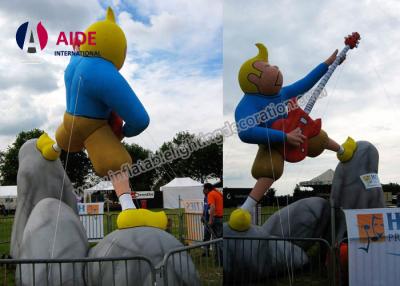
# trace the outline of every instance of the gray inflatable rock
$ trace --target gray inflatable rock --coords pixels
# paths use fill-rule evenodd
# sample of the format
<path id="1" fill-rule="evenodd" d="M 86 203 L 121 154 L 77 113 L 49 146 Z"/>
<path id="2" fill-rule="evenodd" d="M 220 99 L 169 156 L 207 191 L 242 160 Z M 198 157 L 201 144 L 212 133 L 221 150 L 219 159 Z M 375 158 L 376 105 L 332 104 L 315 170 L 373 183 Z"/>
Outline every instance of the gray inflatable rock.
<path id="1" fill-rule="evenodd" d="M 13 225 L 11 238 L 10 253 L 13 258 L 21 258 L 19 253 L 21 246 L 22 238 L 25 227 L 32 210 L 38 202 L 45 198 L 51 198 L 60 199 L 62 190 L 62 196 L 61 200 L 67 205 L 77 214 L 77 205 L 75 196 L 72 192 L 73 189 L 68 176 L 64 175 L 64 170 L 60 160 L 52 161 L 45 160 L 36 147 L 36 138 L 26 142 L 21 148 L 19 152 L 19 166 L 17 178 L 17 182 L 18 202 Z"/>
<path id="2" fill-rule="evenodd" d="M 138 227 L 134 228 L 117 230 L 109 234 L 105 237 L 94 247 L 90 251 L 88 257 L 92 258 L 107 257 L 123 257 L 144 256 L 150 259 L 154 266 L 159 266 L 163 259 L 165 254 L 171 250 L 183 246 L 177 239 L 168 233 L 159 229 L 150 227 Z M 143 261 L 131 260 L 127 261 L 93 263 L 89 263 L 86 274 L 88 278 L 87 285 L 151 285 L 151 272 L 148 264 Z M 168 285 L 200 285 L 200 279 L 193 262 L 190 256 L 185 251 L 175 255 L 168 260 Z M 157 285 L 164 285 L 163 277 L 157 274 Z"/>
<path id="3" fill-rule="evenodd" d="M 380 208 L 385 207 L 384 195 L 381 187 L 371 188 L 367 189 L 359 176 L 371 173 L 378 173 L 379 154 L 375 146 L 368 142 L 364 141 L 359 141 L 357 144 L 357 149 L 354 154 L 352 159 L 348 162 L 344 163 L 339 163 L 335 171 L 332 186 L 331 195 L 331 199 L 336 209 L 337 209 L 335 217 L 336 221 L 336 239 L 339 240 L 345 237 L 346 225 L 344 215 L 340 208 L 347 209 L 376 208 Z"/>
<path id="4" fill-rule="evenodd" d="M 224 258 L 223 262 L 224 268 L 224 279 L 228 284 L 239 279 L 245 278 L 247 282 L 258 280 L 273 274 L 278 274 L 287 271 L 288 264 L 295 269 L 303 266 L 308 263 L 308 256 L 301 248 L 296 245 L 286 241 L 278 241 L 273 239 L 274 237 L 268 235 L 261 226 L 251 225 L 250 229 L 245 232 L 237 232 L 233 230 L 226 224 L 224 224 L 224 237 L 239 237 L 234 239 L 230 238 L 225 238 L 223 242 Z M 267 237 L 273 240 L 263 240 L 261 239 Z M 256 239 L 245 239 L 250 237 Z M 244 282 L 240 280 L 239 284 Z"/>
<path id="5" fill-rule="evenodd" d="M 313 197 L 311 198 L 301 199 L 283 208 L 279 211 L 274 213 L 262 226 L 268 236 L 301 238 L 322 238 L 329 239 L 330 227 L 330 203 L 325 199 L 317 197 Z M 305 249 L 307 249 L 315 243 L 309 242 L 296 241 L 295 243 Z"/>
<path id="6" fill-rule="evenodd" d="M 66 258 L 77 259 L 86 257 L 88 250 L 88 243 L 85 231 L 75 211 L 64 203 L 52 198 L 46 198 L 37 203 L 30 215 L 23 233 L 21 247 L 19 251 L 19 259 L 46 259 L 51 258 L 62 259 Z M 47 270 L 45 264 L 35 264 L 34 272 L 31 264 L 23 264 L 21 268 L 17 268 L 16 275 L 17 285 L 84 285 L 83 272 L 83 265 L 79 263 L 73 266 L 72 264 L 63 264 L 60 272 L 59 264 L 49 264 Z M 62 277 L 62 283 L 60 283 L 60 277 Z M 59 211 L 58 222 L 57 215 Z M 35 281 L 32 280 L 35 276 Z M 45 283 L 46 279 L 48 283 Z"/>

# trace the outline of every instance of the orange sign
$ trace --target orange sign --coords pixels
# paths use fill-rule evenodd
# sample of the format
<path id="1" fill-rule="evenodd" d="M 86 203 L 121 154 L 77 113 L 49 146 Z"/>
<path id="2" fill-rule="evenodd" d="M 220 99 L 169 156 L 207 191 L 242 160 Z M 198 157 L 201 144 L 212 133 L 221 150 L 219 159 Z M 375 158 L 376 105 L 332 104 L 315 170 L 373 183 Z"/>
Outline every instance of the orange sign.
<path id="1" fill-rule="evenodd" d="M 88 204 L 87 207 L 87 214 L 99 214 L 99 204 Z"/>
<path id="2" fill-rule="evenodd" d="M 369 241 L 376 242 L 385 242 L 385 234 L 383 216 L 382 212 L 376 214 L 358 214 L 357 217 L 358 228 L 359 234 L 360 242 L 364 243 L 368 243 Z"/>

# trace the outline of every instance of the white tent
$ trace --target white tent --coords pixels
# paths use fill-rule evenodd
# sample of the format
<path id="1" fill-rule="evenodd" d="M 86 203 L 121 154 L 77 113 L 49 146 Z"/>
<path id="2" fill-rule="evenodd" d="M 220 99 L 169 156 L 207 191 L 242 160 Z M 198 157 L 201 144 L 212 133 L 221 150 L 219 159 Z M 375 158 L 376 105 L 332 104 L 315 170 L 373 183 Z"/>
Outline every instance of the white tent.
<path id="1" fill-rule="evenodd" d="M 17 198 L 17 186 L 0 186 L 0 198 Z"/>
<path id="2" fill-rule="evenodd" d="M 96 192 L 100 191 L 101 192 L 107 191 L 114 190 L 114 188 L 111 181 L 100 181 L 99 183 L 92 187 L 84 190 L 84 200 L 86 203 L 91 202 L 91 195 Z"/>
<path id="3" fill-rule="evenodd" d="M 204 195 L 202 191 L 203 189 L 203 184 L 194 180 L 190 178 L 176 178 L 164 186 L 160 187 L 160 189 L 163 193 L 163 207 L 165 208 L 172 209 L 179 208 L 179 200 L 192 199 L 203 199 Z"/>
<path id="4" fill-rule="evenodd" d="M 334 171 L 332 169 L 328 169 L 328 170 L 318 176 L 314 178 L 309 181 L 299 182 L 300 186 L 304 186 L 321 185 L 331 185 L 333 180 L 334 175 Z"/>
<path id="5" fill-rule="evenodd" d="M 100 181 L 98 184 L 90 188 L 85 190 L 85 194 L 91 194 L 98 191 L 103 191 L 114 190 L 114 188 L 111 181 Z"/>
<path id="6" fill-rule="evenodd" d="M 16 209 L 17 199 L 17 186 L 0 186 L 0 204 L 4 205 L 7 210 L 14 210 Z"/>

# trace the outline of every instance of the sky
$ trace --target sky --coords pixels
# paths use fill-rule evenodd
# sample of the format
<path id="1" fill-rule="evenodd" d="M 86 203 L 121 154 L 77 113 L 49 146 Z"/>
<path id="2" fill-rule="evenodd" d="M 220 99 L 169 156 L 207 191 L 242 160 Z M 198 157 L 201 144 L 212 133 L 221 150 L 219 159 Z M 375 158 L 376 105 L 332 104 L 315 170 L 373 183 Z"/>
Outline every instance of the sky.
<path id="1" fill-rule="evenodd" d="M 327 96 L 318 101 L 311 114 L 312 118 L 322 118 L 322 127 L 332 138 L 341 144 L 349 135 L 358 140 L 368 140 L 376 146 L 380 154 L 379 175 L 382 183 L 396 182 L 400 183 L 399 175 L 400 167 L 400 99 L 399 92 L 400 56 L 399 52 L 400 38 L 400 1 L 357 1 L 333 0 L 328 1 L 251 1 L 224 1 L 223 24 L 224 28 L 223 39 L 223 59 L 224 121 L 232 122 L 235 108 L 243 95 L 238 84 L 237 73 L 242 63 L 258 53 L 254 43 L 261 42 L 268 46 L 270 63 L 279 66 L 284 78 L 284 85 L 289 84 L 303 77 L 317 65 L 326 60 L 333 51 L 344 47 L 343 38 L 355 30 L 361 34 L 361 41 L 358 49 L 349 51 L 345 62 L 335 72 L 326 87 Z M 252 187 L 255 182 L 251 175 L 250 171 L 258 146 L 241 142 L 237 136 L 231 136 L 224 142 L 224 187 Z M 339 162 L 333 152 L 326 151 L 317 158 L 310 159 L 294 164 L 286 163 L 284 174 L 274 185 L 280 195 L 291 194 L 297 182 L 309 180 L 330 168 L 334 170 Z"/>
<path id="2" fill-rule="evenodd" d="M 349 134 L 357 140 L 368 140 L 376 146 L 380 153 L 380 178 L 383 183 L 399 182 L 400 158 L 400 127 L 397 123 L 400 119 L 399 81 L 400 3 L 396 1 L 347 1 L 341 0 L 319 1 L 266 1 L 178 0 L 158 1 L 152 0 L 118 1 L 73 0 L 63 1 L 42 0 L 30 1 L 0 1 L 0 23 L 2 30 L 0 65 L 0 107 L 4 114 L 0 118 L 0 150 L 5 150 L 19 132 L 37 128 L 43 129 L 53 136 L 65 110 L 65 89 L 63 75 L 69 59 L 52 55 L 55 49 L 71 49 L 55 45 L 59 32 L 83 31 L 92 23 L 104 17 L 107 6 L 113 7 L 119 24 L 125 32 L 128 42 L 127 59 L 121 71 L 149 113 L 151 120 L 149 128 L 137 137 L 126 139 L 127 143 L 136 143 L 155 151 L 165 140 L 171 140 L 177 132 L 206 133 L 223 126 L 224 121 L 233 122 L 233 111 L 243 95 L 236 79 L 240 64 L 257 53 L 254 43 L 262 42 L 268 47 L 271 62 L 279 66 L 284 76 L 284 84 L 288 84 L 302 77 L 334 51 L 343 47 L 343 36 L 358 30 L 362 38 L 358 49 L 350 51 L 344 64 L 338 68 L 326 87 L 327 95 L 317 103 L 311 114 L 313 118 L 322 118 L 324 130 L 336 141 L 343 142 Z M 256 181 L 249 174 L 258 146 L 242 143 L 235 134 L 225 139 L 224 147 L 224 186 L 229 187 L 252 187 Z M 297 182 L 308 180 L 337 165 L 336 155 L 327 151 L 315 159 L 308 159 L 296 164 L 286 164 L 284 175 L 275 185 L 279 194 L 290 194 Z M 49 41 L 44 51 L 32 56 L 18 48 L 15 39 L 16 29 L 26 21 L 34 24 L 41 21 L 49 33 Z"/>
<path id="3" fill-rule="evenodd" d="M 0 23 L 2 30 L 0 65 L 0 109 L 4 112 L 0 119 L 0 150 L 4 150 L 13 141 L 19 132 L 37 128 L 43 129 L 53 137 L 56 129 L 61 122 L 65 107 L 65 98 L 64 71 L 69 61 L 69 57 L 54 56 L 54 50 L 71 50 L 71 47 L 55 46 L 59 32 L 84 31 L 91 23 L 104 18 L 107 6 L 113 7 L 118 22 L 124 31 L 128 42 L 127 58 L 121 72 L 144 105 L 150 117 L 150 126 L 143 133 L 136 137 L 125 139 L 129 143 L 136 143 L 151 150 L 156 150 L 164 141 L 171 140 L 177 132 L 186 131 L 197 134 L 209 132 L 220 126 L 222 119 L 222 1 L 204 0 L 185 1 L 181 0 L 158 1 L 148 0 L 126 1 L 111 1 L 79 0 L 57 1 L 48 0 L 26 1 L 0 1 Z M 35 54 L 28 54 L 18 48 L 15 38 L 17 28 L 26 21 L 36 25 L 40 20 L 48 32 L 49 38 L 47 46 L 42 52 Z"/>

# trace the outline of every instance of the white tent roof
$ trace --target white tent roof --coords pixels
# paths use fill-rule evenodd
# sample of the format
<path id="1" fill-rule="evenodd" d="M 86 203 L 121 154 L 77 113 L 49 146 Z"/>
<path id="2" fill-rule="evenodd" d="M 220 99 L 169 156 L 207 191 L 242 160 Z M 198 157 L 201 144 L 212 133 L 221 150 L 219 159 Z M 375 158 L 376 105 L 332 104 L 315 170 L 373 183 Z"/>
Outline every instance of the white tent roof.
<path id="1" fill-rule="evenodd" d="M 328 169 L 328 170 L 318 176 L 314 178 L 309 181 L 300 182 L 301 187 L 302 186 L 307 185 L 331 185 L 333 180 L 334 175 L 334 171 L 332 169 Z"/>
<path id="2" fill-rule="evenodd" d="M 3 198 L 16 198 L 17 196 L 17 186 L 0 186 L 0 197 Z"/>
<path id="3" fill-rule="evenodd" d="M 199 199 L 203 199 L 204 195 L 202 191 L 203 189 L 203 184 L 194 180 L 190 178 L 176 178 L 164 186 L 160 187 L 160 189 L 163 193 L 163 207 L 171 209 L 179 208 L 180 204 L 180 200 Z"/>
<path id="4" fill-rule="evenodd" d="M 114 188 L 111 181 L 100 181 L 98 184 L 88 189 L 84 190 L 85 195 L 86 194 L 90 194 L 94 193 L 98 191 L 103 191 L 114 190 Z"/>
<path id="5" fill-rule="evenodd" d="M 90 191 L 94 191 L 92 192 L 103 190 L 114 190 L 114 188 L 111 181 L 100 181 L 98 184 L 86 190 Z"/>
<path id="6" fill-rule="evenodd" d="M 167 188 L 176 187 L 181 187 L 185 188 L 190 187 L 198 187 L 198 186 L 202 187 L 204 185 L 190 178 L 186 177 L 187 178 L 176 178 L 171 181 L 167 184 L 163 186 L 160 187 L 160 191 L 164 191 L 169 189 Z"/>

